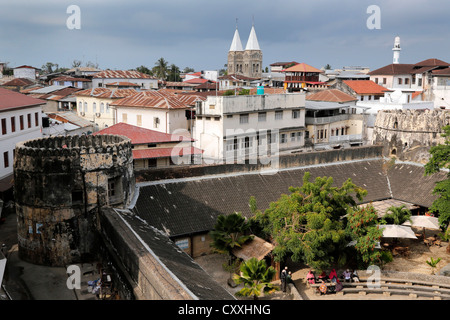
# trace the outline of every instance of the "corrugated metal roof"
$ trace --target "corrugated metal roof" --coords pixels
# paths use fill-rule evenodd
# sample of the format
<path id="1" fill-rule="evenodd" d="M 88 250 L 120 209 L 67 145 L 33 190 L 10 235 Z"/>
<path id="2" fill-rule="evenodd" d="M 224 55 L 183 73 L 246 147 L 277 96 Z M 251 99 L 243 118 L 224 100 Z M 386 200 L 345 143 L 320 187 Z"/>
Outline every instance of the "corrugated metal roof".
<path id="1" fill-rule="evenodd" d="M 201 100 L 205 99 L 203 97 L 195 95 L 175 94 L 171 92 L 167 91 L 144 91 L 127 97 L 119 100 L 111 104 L 112 106 L 127 107 L 140 107 L 147 108 L 170 109 L 185 109 L 190 108 L 195 105 L 195 101 Z"/>
<path id="2" fill-rule="evenodd" d="M 202 152 L 200 149 L 193 147 L 174 147 L 170 148 L 160 148 L 138 149 L 132 149 L 134 159 L 144 159 L 161 158 L 165 158 L 173 156 L 178 156 L 202 154 Z"/>
<path id="3" fill-rule="evenodd" d="M 147 74 L 146 74 L 133 70 L 107 70 L 99 72 L 93 75 L 93 78 L 108 79 L 157 79 Z"/>
<path id="4" fill-rule="evenodd" d="M 19 108 L 35 106 L 45 104 L 46 102 L 42 100 L 38 99 L 16 92 L 2 88 L 0 88 L 0 111 L 4 111 Z"/>

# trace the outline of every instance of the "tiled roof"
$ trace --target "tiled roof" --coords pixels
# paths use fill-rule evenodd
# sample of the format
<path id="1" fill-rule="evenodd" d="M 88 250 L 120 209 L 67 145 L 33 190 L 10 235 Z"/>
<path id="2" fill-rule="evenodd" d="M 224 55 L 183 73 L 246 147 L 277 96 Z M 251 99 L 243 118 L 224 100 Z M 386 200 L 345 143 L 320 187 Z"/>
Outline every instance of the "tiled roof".
<path id="1" fill-rule="evenodd" d="M 140 92 L 131 96 L 121 99 L 117 101 L 112 104 L 113 106 L 130 107 L 156 108 L 161 109 L 184 109 L 189 108 L 195 105 L 195 101 L 201 99 L 198 95 L 193 95 L 175 94 L 167 91 L 159 91 L 148 91 Z"/>
<path id="2" fill-rule="evenodd" d="M 382 170 L 383 160 L 378 160 L 338 163 L 283 171 L 273 174 L 231 174 L 227 176 L 183 180 L 167 183 L 161 181 L 152 185 L 141 186 L 136 204 L 133 210 L 139 217 L 158 229 L 167 232 L 169 236 L 178 236 L 212 230 L 217 218 L 221 214 L 227 215 L 236 212 L 240 212 L 248 218 L 252 215 L 248 204 L 251 196 L 256 198 L 258 208 L 264 210 L 269 207 L 270 203 L 279 199 L 282 194 L 289 194 L 289 186 L 300 186 L 305 172 L 310 172 L 312 181 L 317 177 L 329 176 L 333 177 L 335 187 L 339 186 L 349 178 L 357 185 L 367 190 L 368 194 L 364 200 L 366 202 L 381 200 L 391 198 L 386 177 Z"/>
<path id="3" fill-rule="evenodd" d="M 291 62 L 276 62 L 269 65 L 271 66 L 285 66 L 291 64 L 298 64 L 298 62 L 293 61 Z"/>
<path id="4" fill-rule="evenodd" d="M 16 78 L 14 79 L 9 81 L 2 84 L 2 86 L 28 86 L 33 84 L 35 83 L 31 80 L 27 78 Z"/>
<path id="5" fill-rule="evenodd" d="M 105 86 L 110 86 L 127 87 L 131 86 L 136 87 L 140 87 L 140 85 L 135 83 L 127 82 L 114 82 L 112 83 L 106 83 Z"/>
<path id="6" fill-rule="evenodd" d="M 203 150 L 193 147 L 169 147 L 167 148 L 160 148 L 138 149 L 133 149 L 133 159 L 144 159 L 161 158 L 165 158 L 173 156 L 196 155 L 201 155 Z"/>
<path id="7" fill-rule="evenodd" d="M 306 100 L 315 101 L 340 102 L 344 102 L 355 101 L 358 100 L 353 96 L 343 92 L 337 89 L 326 89 L 328 90 L 323 90 L 306 96 Z"/>
<path id="8" fill-rule="evenodd" d="M 450 75 L 450 67 L 447 68 L 434 70 L 432 72 L 433 75 Z"/>
<path id="9" fill-rule="evenodd" d="M 188 141 L 189 139 L 183 136 L 165 133 L 153 130 L 132 125 L 121 122 L 109 127 L 99 131 L 98 131 L 92 135 L 107 134 L 122 135 L 128 137 L 133 145 L 141 144 L 158 143 L 169 142 Z"/>
<path id="10" fill-rule="evenodd" d="M 38 99 L 16 92 L 2 88 L 0 88 L 0 111 L 5 111 L 14 109 L 19 108 L 41 105 L 46 103 L 45 101 Z"/>
<path id="11" fill-rule="evenodd" d="M 62 76 L 54 78 L 50 81 L 52 83 L 56 81 L 62 81 L 83 82 L 90 82 L 91 80 L 84 78 L 79 78 L 67 76 Z"/>
<path id="12" fill-rule="evenodd" d="M 99 88 L 91 88 L 93 89 L 88 89 L 80 91 L 75 94 L 77 96 L 89 96 L 101 98 L 123 98 L 137 93 L 139 92 L 133 89 L 121 89 Z"/>
<path id="13" fill-rule="evenodd" d="M 438 66 L 450 66 L 450 64 L 444 61 L 438 59 L 432 58 L 433 59 L 429 59 L 416 63 L 415 66 L 426 67 L 424 66 L 428 67 L 433 66 L 433 67 Z"/>
<path id="14" fill-rule="evenodd" d="M 372 71 L 367 74 L 369 75 L 401 75 L 410 74 L 414 66 L 413 64 L 391 64 Z"/>
<path id="15" fill-rule="evenodd" d="M 242 75 L 232 74 L 227 74 L 229 75 L 220 76 L 219 79 L 222 80 L 240 80 L 244 81 L 249 80 L 247 81 L 256 80 L 260 78 L 255 78 L 247 77 Z"/>
<path id="16" fill-rule="evenodd" d="M 192 79 L 183 81 L 184 83 L 193 84 L 203 84 L 209 82 L 213 82 L 207 79 L 201 78 L 194 78 Z"/>
<path id="17" fill-rule="evenodd" d="M 112 79 L 155 79 L 155 78 L 147 74 L 142 73 L 134 70 L 106 70 L 100 72 L 93 75 L 93 78 Z"/>
<path id="18" fill-rule="evenodd" d="M 343 82 L 349 87 L 357 94 L 383 94 L 387 91 L 389 91 L 389 90 L 377 84 L 373 81 L 369 80 L 344 80 Z"/>
<path id="19" fill-rule="evenodd" d="M 305 63 L 300 63 L 286 69 L 282 70 L 284 72 L 307 72 L 318 73 L 322 73 L 323 71 L 309 65 Z"/>

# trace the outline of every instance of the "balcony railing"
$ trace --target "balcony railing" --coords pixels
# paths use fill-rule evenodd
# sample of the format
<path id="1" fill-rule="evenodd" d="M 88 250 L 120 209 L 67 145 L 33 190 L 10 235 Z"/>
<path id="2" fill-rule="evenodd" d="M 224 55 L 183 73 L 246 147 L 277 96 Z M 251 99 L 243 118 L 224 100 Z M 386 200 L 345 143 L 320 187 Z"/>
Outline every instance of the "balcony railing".
<path id="1" fill-rule="evenodd" d="M 353 135 L 349 135 L 331 136 L 329 138 L 329 142 L 333 142 L 334 143 L 338 142 L 357 141 L 362 140 L 362 134 L 355 134 Z"/>
<path id="2" fill-rule="evenodd" d="M 311 125 L 326 124 L 335 122 L 348 120 L 350 116 L 350 114 L 340 114 L 342 115 L 338 115 L 326 117 L 307 117 L 305 118 L 305 122 L 307 125 Z"/>

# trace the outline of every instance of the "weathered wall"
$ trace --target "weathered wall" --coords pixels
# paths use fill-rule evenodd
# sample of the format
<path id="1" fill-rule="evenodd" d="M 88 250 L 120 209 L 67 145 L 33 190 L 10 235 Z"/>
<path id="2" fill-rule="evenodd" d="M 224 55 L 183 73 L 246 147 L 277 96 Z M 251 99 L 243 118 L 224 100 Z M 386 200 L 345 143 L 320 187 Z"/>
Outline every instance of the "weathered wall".
<path id="1" fill-rule="evenodd" d="M 98 245 L 95 232 L 98 207 L 114 204 L 120 206 L 128 202 L 134 189 L 134 176 L 132 162 L 131 142 L 128 138 L 117 136 L 69 136 L 43 138 L 26 141 L 16 146 L 14 169 L 16 210 L 18 218 L 18 231 L 19 253 L 21 258 L 32 263 L 55 266 L 81 262 L 92 259 Z M 112 190 L 111 182 L 114 182 L 114 195 L 108 195 Z"/>
<path id="2" fill-rule="evenodd" d="M 259 160 L 256 164 L 221 164 L 184 166 L 143 170 L 136 172 L 136 182 L 141 182 L 158 180 L 163 179 L 171 179 L 200 176 L 222 174 L 237 172 L 253 172 L 267 170 L 276 170 L 280 169 L 329 163 L 353 160 L 378 158 L 382 156 L 382 146 L 364 146 L 362 147 L 354 147 L 342 149 L 331 150 L 311 152 L 302 152 L 293 154 L 283 155 L 269 159 L 264 164 L 263 160 Z"/>
<path id="3" fill-rule="evenodd" d="M 422 163 L 427 163 L 430 157 L 429 150 L 431 147 L 444 142 L 444 138 L 441 137 L 443 127 L 450 124 L 450 111 L 436 109 L 432 111 L 428 110 L 385 110 L 378 113 L 375 123 L 372 140 L 374 144 L 378 144 L 383 146 L 383 155 L 387 157 L 395 156 L 401 160 Z"/>

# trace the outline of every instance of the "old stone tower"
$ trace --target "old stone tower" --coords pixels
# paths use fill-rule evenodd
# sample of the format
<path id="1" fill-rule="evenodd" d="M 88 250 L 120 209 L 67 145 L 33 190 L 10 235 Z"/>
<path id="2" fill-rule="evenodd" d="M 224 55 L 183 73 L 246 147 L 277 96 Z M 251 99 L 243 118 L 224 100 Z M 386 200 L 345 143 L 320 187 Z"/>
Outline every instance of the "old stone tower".
<path id="1" fill-rule="evenodd" d="M 100 135 L 96 136 L 63 136 L 42 138 L 26 141 L 16 146 L 14 168 L 16 210 L 18 219 L 18 241 L 20 258 L 31 263 L 52 266 L 62 266 L 73 263 L 87 262 L 94 258 L 98 244 L 96 228 L 99 208 L 104 206 L 123 207 L 129 203 L 134 191 L 135 182 L 133 170 L 131 142 L 127 137 L 109 135 Z"/>
<path id="2" fill-rule="evenodd" d="M 251 78 L 261 78 L 262 74 L 262 52 L 259 45 L 256 34 L 255 29 L 253 24 L 246 46 L 244 51 L 237 27 L 236 28 L 232 42 L 228 54 L 228 74 L 239 75 Z"/>

